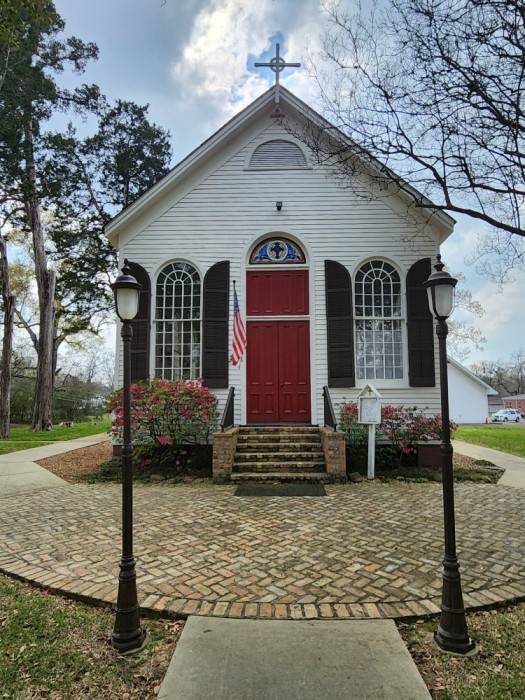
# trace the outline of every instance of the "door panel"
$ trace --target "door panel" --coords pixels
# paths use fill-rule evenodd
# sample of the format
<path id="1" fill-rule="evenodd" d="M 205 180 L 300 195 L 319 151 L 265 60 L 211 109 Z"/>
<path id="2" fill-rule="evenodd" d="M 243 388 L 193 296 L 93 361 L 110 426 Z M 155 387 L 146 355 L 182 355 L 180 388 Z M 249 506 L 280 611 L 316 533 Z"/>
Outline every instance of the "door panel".
<path id="1" fill-rule="evenodd" d="M 309 314 L 309 301 L 308 270 L 302 269 L 301 270 L 265 271 L 248 271 L 247 276 L 247 316 L 302 315 Z"/>
<path id="2" fill-rule="evenodd" d="M 247 322 L 247 382 L 248 422 L 278 422 L 279 383 L 278 366 L 278 324 L 274 322 Z"/>
<path id="3" fill-rule="evenodd" d="M 247 324 L 248 343 L 247 358 L 247 376 L 248 398 L 247 414 L 248 422 L 311 422 L 310 403 L 309 321 L 287 321 L 264 322 L 254 321 Z"/>
<path id="4" fill-rule="evenodd" d="M 280 421 L 301 422 L 310 422 L 310 377 L 309 354 L 309 321 L 283 322 L 279 322 L 279 369 L 280 391 Z"/>

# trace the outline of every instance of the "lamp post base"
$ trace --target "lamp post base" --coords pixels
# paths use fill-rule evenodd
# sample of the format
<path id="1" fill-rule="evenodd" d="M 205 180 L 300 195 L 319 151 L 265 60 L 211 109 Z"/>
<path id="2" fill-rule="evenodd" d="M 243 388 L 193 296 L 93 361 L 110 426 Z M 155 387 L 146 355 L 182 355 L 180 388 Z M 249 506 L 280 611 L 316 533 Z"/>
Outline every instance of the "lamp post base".
<path id="1" fill-rule="evenodd" d="M 460 656 L 472 655 L 476 653 L 476 644 L 468 635 L 466 616 L 463 600 L 459 564 L 455 555 L 445 554 L 443 562 L 443 577 L 441 611 L 440 623 L 438 629 L 434 634 L 434 639 L 439 648 L 445 652 Z M 444 469 L 444 482 L 449 472 Z"/>
<path id="2" fill-rule="evenodd" d="M 135 561 L 132 555 L 123 557 L 121 561 L 117 601 L 115 609 L 115 620 L 113 632 L 107 643 L 121 653 L 124 653 L 140 649 L 144 644 L 146 636 L 146 630 L 140 625 L 140 607 L 138 603 L 136 582 Z"/>
<path id="3" fill-rule="evenodd" d="M 134 652 L 139 652 L 147 645 L 147 634 L 144 628 L 141 627 L 130 635 L 124 635 L 113 633 L 111 637 L 109 637 L 107 641 L 109 645 L 121 654 L 130 654 Z"/>
<path id="4" fill-rule="evenodd" d="M 477 654 L 478 650 L 474 640 L 467 636 L 465 637 L 454 637 L 440 628 L 434 633 L 434 640 L 437 646 L 444 652 L 457 656 L 473 656 Z"/>

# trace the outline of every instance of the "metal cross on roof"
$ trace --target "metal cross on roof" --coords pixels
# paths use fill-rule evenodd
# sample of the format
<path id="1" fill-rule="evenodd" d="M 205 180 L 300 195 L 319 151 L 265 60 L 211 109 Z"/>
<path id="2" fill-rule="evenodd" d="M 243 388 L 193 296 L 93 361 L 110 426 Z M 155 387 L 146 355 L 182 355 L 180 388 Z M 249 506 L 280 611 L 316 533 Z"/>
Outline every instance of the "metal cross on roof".
<path id="1" fill-rule="evenodd" d="M 300 67 L 302 63 L 286 63 L 284 59 L 280 55 L 279 51 L 281 46 L 277 43 L 276 46 L 276 55 L 268 62 L 255 62 L 254 67 L 269 67 L 276 75 L 276 80 L 275 103 L 279 104 L 279 73 L 286 67 Z"/>

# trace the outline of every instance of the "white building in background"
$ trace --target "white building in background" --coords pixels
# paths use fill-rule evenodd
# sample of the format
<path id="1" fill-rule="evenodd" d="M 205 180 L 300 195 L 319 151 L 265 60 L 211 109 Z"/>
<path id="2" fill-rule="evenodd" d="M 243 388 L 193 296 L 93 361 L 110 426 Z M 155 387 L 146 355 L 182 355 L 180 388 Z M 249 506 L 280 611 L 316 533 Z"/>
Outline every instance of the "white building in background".
<path id="1" fill-rule="evenodd" d="M 497 391 L 491 387 L 455 360 L 449 357 L 448 362 L 449 396 L 450 419 L 459 424 L 470 423 L 485 423 L 489 417 L 488 396 L 497 395 Z"/>

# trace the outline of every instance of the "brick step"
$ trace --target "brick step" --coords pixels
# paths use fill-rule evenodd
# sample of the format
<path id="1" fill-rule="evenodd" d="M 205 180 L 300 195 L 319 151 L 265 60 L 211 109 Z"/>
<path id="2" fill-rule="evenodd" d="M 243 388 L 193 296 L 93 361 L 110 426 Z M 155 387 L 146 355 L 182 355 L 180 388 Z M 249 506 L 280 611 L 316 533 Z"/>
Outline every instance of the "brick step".
<path id="1" fill-rule="evenodd" d="M 264 462 L 245 462 L 235 461 L 232 468 L 233 473 L 244 473 L 248 472 L 253 473 L 280 473 L 284 471 L 294 473 L 326 472 L 324 461 L 310 462 L 293 461 L 287 462 L 272 461 Z"/>
<path id="2" fill-rule="evenodd" d="M 321 441 L 318 435 L 289 435 L 285 436 L 273 435 L 264 436 L 260 435 L 255 435 L 253 436 L 238 436 L 237 441 L 237 446 L 254 445 L 263 445 L 274 446 L 277 448 L 283 445 L 295 445 L 297 444 L 306 446 L 313 445 L 320 445 Z"/>
<path id="3" fill-rule="evenodd" d="M 236 450 L 238 454 L 282 454 L 286 453 L 299 454 L 323 454 L 322 447 L 320 443 L 309 445 L 300 444 L 296 445 L 292 444 L 292 445 L 283 443 L 281 445 L 273 443 L 267 445 L 260 443 L 250 443 L 242 444 L 242 445 L 237 444 Z"/>
<path id="4" fill-rule="evenodd" d="M 247 462 L 290 461 L 305 462 L 320 461 L 324 461 L 324 453 L 320 450 L 315 451 L 311 451 L 273 452 L 259 452 L 253 451 L 247 452 L 236 452 L 235 459 L 240 461 Z"/>
<path id="5" fill-rule="evenodd" d="M 231 473 L 231 483 L 254 482 L 260 483 L 273 482 L 293 482 L 330 483 L 331 479 L 326 472 L 306 473 L 281 472 L 271 473 Z"/>
<path id="6" fill-rule="evenodd" d="M 254 427 L 251 426 L 247 427 L 240 427 L 239 432 L 239 437 L 244 435 L 255 434 L 261 434 L 265 435 L 278 433 L 283 435 L 286 434 L 318 434 L 318 428 L 311 426 L 268 426 Z"/>

